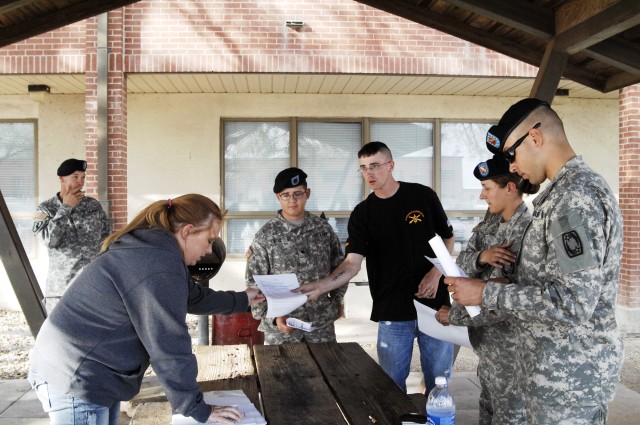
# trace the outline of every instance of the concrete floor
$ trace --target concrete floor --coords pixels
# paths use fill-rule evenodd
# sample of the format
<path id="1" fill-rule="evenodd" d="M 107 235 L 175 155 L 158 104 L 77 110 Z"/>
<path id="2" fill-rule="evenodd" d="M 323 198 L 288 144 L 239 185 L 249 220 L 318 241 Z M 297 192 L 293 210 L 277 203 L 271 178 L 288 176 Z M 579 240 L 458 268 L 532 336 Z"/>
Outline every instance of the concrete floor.
<path id="1" fill-rule="evenodd" d="M 6 380 L 0 382 L 0 425 L 48 425 L 48 419 L 34 393 L 26 380 Z M 470 425 L 478 423 L 478 409 L 477 404 L 480 391 L 478 379 L 473 372 L 457 372 L 452 376 L 450 388 L 456 403 L 456 425 Z M 620 384 L 617 390 L 615 399 L 609 406 L 609 425 L 636 425 L 640 416 L 640 394 L 635 392 Z M 339 320 L 336 327 L 339 342 L 357 342 L 369 346 L 367 350 L 375 359 L 376 324 L 364 319 L 357 319 Z M 420 373 L 412 372 L 407 383 L 409 393 L 420 392 Z M 122 425 L 129 422 L 123 417 Z"/>

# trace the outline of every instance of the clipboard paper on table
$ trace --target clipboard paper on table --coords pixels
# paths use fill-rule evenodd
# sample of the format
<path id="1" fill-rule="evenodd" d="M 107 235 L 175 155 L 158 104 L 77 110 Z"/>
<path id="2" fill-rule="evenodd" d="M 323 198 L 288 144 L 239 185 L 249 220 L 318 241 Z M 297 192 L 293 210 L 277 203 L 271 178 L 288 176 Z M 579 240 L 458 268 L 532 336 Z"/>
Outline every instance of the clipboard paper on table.
<path id="1" fill-rule="evenodd" d="M 278 274 L 274 275 L 253 275 L 254 280 L 265 297 L 267 302 L 267 308 L 266 317 L 273 318 L 287 315 L 302 305 L 307 301 L 307 296 L 303 294 L 292 293 L 291 290 L 299 287 L 299 283 L 295 274 Z"/>
<path id="2" fill-rule="evenodd" d="M 447 248 L 439 235 L 437 235 L 428 241 L 437 258 L 434 259 L 426 257 L 445 277 L 468 277 L 458 266 L 453 260 Z M 470 317 L 474 317 L 480 314 L 481 310 L 479 306 L 465 306 L 466 309 Z"/>
<path id="3" fill-rule="evenodd" d="M 242 390 L 225 390 L 223 391 L 216 391 L 204 392 L 203 397 L 205 402 L 210 405 L 225 406 L 234 406 L 244 414 L 243 419 L 233 423 L 237 425 L 267 425 L 266 421 Z M 172 417 L 172 425 L 190 425 L 200 423 L 190 417 L 186 417 L 180 414 L 174 414 Z"/>

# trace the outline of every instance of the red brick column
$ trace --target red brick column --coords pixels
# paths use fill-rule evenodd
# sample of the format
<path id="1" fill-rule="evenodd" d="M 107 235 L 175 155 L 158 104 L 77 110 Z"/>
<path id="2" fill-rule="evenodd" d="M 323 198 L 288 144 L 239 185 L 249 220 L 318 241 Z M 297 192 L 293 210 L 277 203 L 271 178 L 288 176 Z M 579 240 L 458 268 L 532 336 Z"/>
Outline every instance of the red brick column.
<path id="1" fill-rule="evenodd" d="M 618 295 L 618 308 L 621 328 L 627 332 L 640 333 L 640 165 L 638 161 L 640 157 L 640 85 L 634 85 L 621 90 L 619 105 L 620 122 L 619 127 L 619 164 L 620 168 L 619 181 L 619 199 L 624 221 L 624 243 L 620 284 Z"/>
<path id="2" fill-rule="evenodd" d="M 122 228 L 127 222 L 127 104 L 126 79 L 123 68 L 124 32 L 124 13 L 122 8 L 108 13 L 108 46 L 109 50 L 108 85 L 108 194 L 110 216 L 115 230 Z M 86 62 L 85 81 L 86 91 L 85 106 L 86 139 L 85 144 L 88 164 L 87 183 L 87 191 L 90 196 L 97 196 L 97 165 L 98 138 L 97 125 L 97 16 L 87 20 L 86 29 Z"/>

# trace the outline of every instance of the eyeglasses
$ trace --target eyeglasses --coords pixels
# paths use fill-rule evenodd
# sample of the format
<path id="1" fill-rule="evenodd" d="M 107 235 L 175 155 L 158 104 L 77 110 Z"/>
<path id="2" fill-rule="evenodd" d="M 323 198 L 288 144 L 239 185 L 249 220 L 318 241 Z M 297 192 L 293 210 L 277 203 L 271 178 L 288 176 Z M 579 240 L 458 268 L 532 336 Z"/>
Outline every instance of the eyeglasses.
<path id="1" fill-rule="evenodd" d="M 540 121 L 532 127 L 528 132 L 516 141 L 513 145 L 503 152 L 503 154 L 506 159 L 510 164 L 514 162 L 516 157 L 516 150 L 523 142 L 529 135 L 529 133 L 531 130 L 539 128 L 541 125 Z"/>
<path id="2" fill-rule="evenodd" d="M 298 191 L 291 193 L 287 192 L 278 194 L 278 195 L 282 200 L 286 202 L 293 198 L 296 200 L 298 200 L 302 199 L 306 192 L 307 191 Z"/>
<path id="3" fill-rule="evenodd" d="M 387 162 L 379 164 L 380 163 L 373 163 L 368 166 L 368 167 L 363 165 L 358 168 L 357 172 L 362 174 L 368 171 L 370 171 L 374 172 L 378 169 L 383 165 L 389 164 L 389 163 L 393 161 L 387 161 Z"/>

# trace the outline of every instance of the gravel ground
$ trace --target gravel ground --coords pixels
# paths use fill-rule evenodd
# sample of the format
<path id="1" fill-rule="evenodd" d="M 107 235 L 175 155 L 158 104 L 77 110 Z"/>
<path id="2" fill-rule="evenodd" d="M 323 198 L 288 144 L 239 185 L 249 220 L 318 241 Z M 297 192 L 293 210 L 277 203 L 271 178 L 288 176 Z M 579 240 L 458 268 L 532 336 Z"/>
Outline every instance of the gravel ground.
<path id="1" fill-rule="evenodd" d="M 33 344 L 33 339 L 22 313 L 14 311 L 0 310 L 0 380 L 23 379 L 27 377 L 29 351 Z M 624 338 L 625 346 L 625 357 L 622 369 L 621 382 L 631 390 L 640 393 L 640 335 L 629 335 Z M 477 357 L 470 349 L 462 348 L 459 353 L 454 366 L 454 371 L 465 372 L 474 372 L 477 365 Z M 196 337 L 197 316 L 190 316 L 188 322 L 192 336 Z M 373 347 L 364 347 L 369 349 Z"/>

